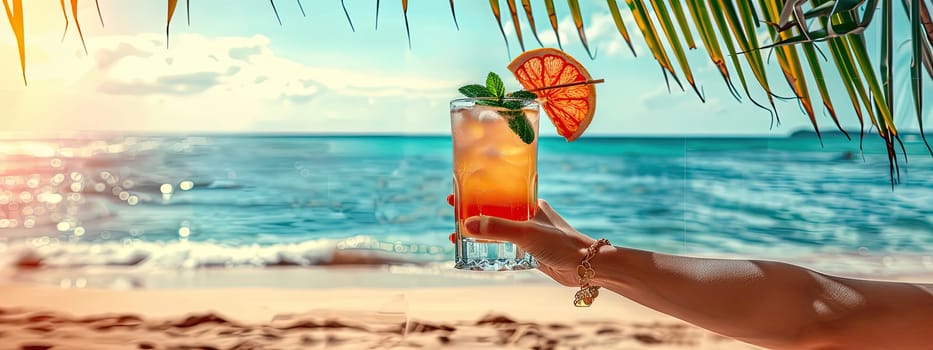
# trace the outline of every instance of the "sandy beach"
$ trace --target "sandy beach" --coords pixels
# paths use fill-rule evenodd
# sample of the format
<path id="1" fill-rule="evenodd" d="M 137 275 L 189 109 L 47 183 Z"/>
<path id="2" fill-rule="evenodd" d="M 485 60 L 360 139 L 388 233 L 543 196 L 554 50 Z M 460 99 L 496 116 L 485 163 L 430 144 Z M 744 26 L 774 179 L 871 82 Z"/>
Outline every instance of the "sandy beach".
<path id="1" fill-rule="evenodd" d="M 0 349 L 369 349 L 751 349 L 755 347 L 717 335 L 648 309 L 611 293 L 605 293 L 592 308 L 574 308 L 570 302 L 573 291 L 549 281 L 526 279 L 441 287 L 398 287 L 401 281 L 408 280 L 413 284 L 435 277 L 385 273 L 379 269 L 341 269 L 337 272 L 332 269 L 265 271 L 264 279 L 293 278 L 303 275 L 311 279 L 338 274 L 350 280 L 377 280 L 372 284 L 391 285 L 396 287 L 355 287 L 347 284 L 329 288 L 257 288 L 245 287 L 135 289 L 123 290 L 8 284 L 0 286 Z M 244 281 L 242 273 L 229 278 Z"/>

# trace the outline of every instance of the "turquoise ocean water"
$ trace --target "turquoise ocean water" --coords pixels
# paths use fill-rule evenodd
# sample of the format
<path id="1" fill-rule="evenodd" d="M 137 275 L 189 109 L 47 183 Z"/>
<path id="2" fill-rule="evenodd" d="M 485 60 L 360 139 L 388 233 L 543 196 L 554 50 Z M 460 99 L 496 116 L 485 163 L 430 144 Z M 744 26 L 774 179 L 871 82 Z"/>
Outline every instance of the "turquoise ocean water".
<path id="1" fill-rule="evenodd" d="M 327 264 L 333 249 L 351 248 L 375 250 L 445 266 L 453 257 L 447 237 L 453 228 L 453 214 L 444 197 L 452 191 L 450 136 L 281 136 L 259 135 L 145 136 L 73 136 L 59 139 L 8 139 L 0 143 L 0 268 L 41 267 L 45 269 L 126 266 L 143 269 L 170 270 L 209 267 L 255 267 Z M 590 235 L 609 238 L 614 244 L 673 253 L 786 259 L 831 270 L 848 270 L 856 260 L 863 271 L 933 272 L 933 160 L 916 137 L 904 139 L 909 162 L 901 162 L 900 183 L 892 191 L 886 157 L 877 136 L 867 136 L 862 154 L 858 142 L 835 136 L 825 137 L 823 148 L 815 137 L 763 138 L 585 138 L 570 144 L 555 138 L 542 138 L 539 148 L 539 196 L 549 201 L 573 226 Z"/>

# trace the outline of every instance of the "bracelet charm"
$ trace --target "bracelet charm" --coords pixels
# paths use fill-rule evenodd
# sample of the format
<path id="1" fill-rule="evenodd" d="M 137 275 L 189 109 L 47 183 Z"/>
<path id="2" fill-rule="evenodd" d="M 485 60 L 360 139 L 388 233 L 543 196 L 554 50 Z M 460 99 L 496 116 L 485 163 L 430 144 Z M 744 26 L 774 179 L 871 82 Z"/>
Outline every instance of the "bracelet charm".
<path id="1" fill-rule="evenodd" d="M 587 253 L 580 265 L 577 268 L 578 277 L 580 278 L 580 290 L 575 293 L 574 300 L 574 305 L 578 307 L 587 307 L 591 306 L 593 302 L 598 295 L 600 286 L 591 286 L 590 281 L 595 275 L 595 271 L 591 265 L 590 261 L 595 255 L 599 251 L 600 247 L 611 244 L 607 239 L 600 239 L 587 248 Z"/>

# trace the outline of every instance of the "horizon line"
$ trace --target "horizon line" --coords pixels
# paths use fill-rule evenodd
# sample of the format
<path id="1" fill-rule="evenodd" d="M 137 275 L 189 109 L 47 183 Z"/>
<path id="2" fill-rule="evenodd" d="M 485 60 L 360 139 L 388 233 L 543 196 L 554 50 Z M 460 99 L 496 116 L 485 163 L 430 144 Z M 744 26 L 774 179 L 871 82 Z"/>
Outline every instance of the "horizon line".
<path id="1" fill-rule="evenodd" d="M 176 131 L 43 131 L 39 132 L 17 131 L 0 131 L 0 139 L 32 138 L 36 139 L 87 136 L 171 136 L 179 137 L 188 136 L 227 136 L 250 137 L 432 137 L 451 137 L 451 133 L 411 132 L 320 132 L 288 131 L 196 131 L 190 132 Z M 599 133 L 582 136 L 579 140 L 590 139 L 643 138 L 764 138 L 779 139 L 804 136 L 816 136 L 816 132 L 811 129 L 801 129 L 779 134 L 755 133 L 694 133 L 690 134 L 660 133 Z M 834 129 L 820 132 L 823 137 L 844 136 L 842 131 Z M 920 135 L 920 130 L 900 130 L 899 135 Z M 861 130 L 846 130 L 853 139 L 857 139 Z M 563 139 L 561 135 L 538 135 L 544 139 Z M 877 135 L 873 128 L 864 131 L 865 136 Z M 925 134 L 933 136 L 931 132 L 925 130 Z"/>

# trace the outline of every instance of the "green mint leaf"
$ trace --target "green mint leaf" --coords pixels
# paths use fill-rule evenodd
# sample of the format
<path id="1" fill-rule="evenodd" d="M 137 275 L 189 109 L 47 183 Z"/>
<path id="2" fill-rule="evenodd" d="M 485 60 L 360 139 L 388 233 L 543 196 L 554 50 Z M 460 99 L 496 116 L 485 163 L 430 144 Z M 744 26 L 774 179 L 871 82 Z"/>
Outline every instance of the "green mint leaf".
<path id="1" fill-rule="evenodd" d="M 487 106 L 498 107 L 502 107 L 502 104 L 497 100 L 492 99 L 488 100 L 484 100 L 480 99 L 482 100 L 477 100 L 476 99 L 475 104 Z"/>
<path id="2" fill-rule="evenodd" d="M 464 96 L 473 98 L 480 97 L 493 97 L 485 86 L 480 85 L 476 84 L 470 84 L 472 85 L 467 85 L 459 88 L 458 91 L 464 95 Z"/>
<path id="3" fill-rule="evenodd" d="M 513 98 L 530 99 L 536 99 L 539 97 L 534 93 L 523 90 L 519 90 L 508 95 Z"/>
<path id="4" fill-rule="evenodd" d="M 519 111 L 521 110 L 523 106 L 522 102 L 518 101 L 511 100 L 502 102 L 500 106 L 505 108 L 509 110 L 510 111 Z"/>
<path id="5" fill-rule="evenodd" d="M 505 93 L 505 89 L 504 84 L 500 77 L 496 74 L 494 72 L 490 72 L 487 77 L 486 84 L 486 88 L 490 94 L 494 97 L 503 97 Z"/>
<path id="6" fill-rule="evenodd" d="M 524 114 L 520 111 L 514 111 L 502 112 L 509 117 L 508 122 L 509 126 L 521 139 L 525 144 L 531 144 L 535 139 L 535 134 L 533 129 Z"/>

